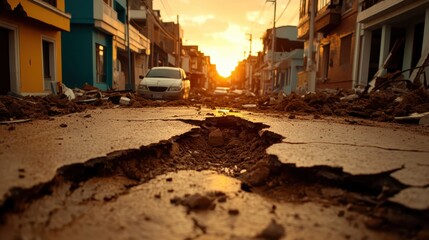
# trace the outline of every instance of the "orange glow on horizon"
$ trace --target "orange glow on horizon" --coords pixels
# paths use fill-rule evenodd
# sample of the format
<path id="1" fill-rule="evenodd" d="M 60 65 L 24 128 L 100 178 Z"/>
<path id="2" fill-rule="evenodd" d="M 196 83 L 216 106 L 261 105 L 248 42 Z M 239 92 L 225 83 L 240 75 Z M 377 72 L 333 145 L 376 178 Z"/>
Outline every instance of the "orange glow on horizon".
<path id="1" fill-rule="evenodd" d="M 273 4 L 262 0 L 237 1 L 223 0 L 211 1 L 191 0 L 178 0 L 174 1 L 153 1 L 154 9 L 159 9 L 162 17 L 163 21 L 167 21 L 178 22 L 183 30 L 183 45 L 196 45 L 205 56 L 210 56 L 212 64 L 216 64 L 216 68 L 219 75 L 223 77 L 229 77 L 239 63 L 243 58 L 248 56 L 250 50 L 254 56 L 263 49 L 261 39 L 267 29 L 272 28 Z M 277 0 L 277 6 L 278 20 L 275 26 L 298 25 L 299 5 L 299 1 Z M 248 38 L 252 35 L 252 41 Z"/>
<path id="2" fill-rule="evenodd" d="M 225 78 L 230 76 L 232 71 L 234 70 L 237 63 L 236 59 L 230 58 L 224 58 L 223 60 L 215 62 L 218 74 L 223 77 L 225 77 Z"/>

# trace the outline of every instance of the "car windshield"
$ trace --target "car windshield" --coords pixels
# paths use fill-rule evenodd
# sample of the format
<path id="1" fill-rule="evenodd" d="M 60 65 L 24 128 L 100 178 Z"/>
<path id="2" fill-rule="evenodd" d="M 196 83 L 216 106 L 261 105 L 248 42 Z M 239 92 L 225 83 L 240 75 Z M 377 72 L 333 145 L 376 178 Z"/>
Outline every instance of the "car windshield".
<path id="1" fill-rule="evenodd" d="M 181 78 L 180 71 L 173 69 L 152 69 L 148 72 L 147 77 L 165 78 L 170 78 L 179 79 Z"/>

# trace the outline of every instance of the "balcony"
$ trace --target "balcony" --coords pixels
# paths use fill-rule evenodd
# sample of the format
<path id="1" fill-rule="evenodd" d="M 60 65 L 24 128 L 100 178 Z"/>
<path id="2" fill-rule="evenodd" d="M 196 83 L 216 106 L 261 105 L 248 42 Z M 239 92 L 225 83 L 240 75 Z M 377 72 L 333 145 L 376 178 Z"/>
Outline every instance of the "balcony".
<path id="1" fill-rule="evenodd" d="M 119 48 L 126 49 L 127 45 L 126 30 L 126 25 L 119 21 L 118 16 L 116 11 L 102 0 L 94 0 L 94 23 L 95 27 L 104 32 L 112 35 L 116 41 Z M 134 52 L 141 53 L 150 49 L 149 45 L 150 43 L 148 39 L 144 36 L 136 29 L 130 25 L 129 31 L 130 41 L 129 48 Z M 147 54 L 150 52 L 146 52 Z"/>
<path id="2" fill-rule="evenodd" d="M 382 1 L 385 1 L 383 0 L 363 0 L 361 3 L 362 11 L 363 11 Z"/>
<path id="3" fill-rule="evenodd" d="M 409 16 L 414 12 L 424 11 L 429 5 L 428 0 L 416 0 L 412 1 L 408 0 L 360 0 L 359 4 L 362 10 L 357 17 L 357 21 L 365 24 L 364 28 L 374 27 L 378 26 L 384 22 L 388 22 L 396 17 L 401 16 L 405 19 Z"/>
<path id="4" fill-rule="evenodd" d="M 102 0 L 94 0 L 94 10 L 93 14 L 95 27 L 101 30 L 102 31 L 109 33 L 113 35 L 118 35 L 117 31 L 124 28 L 124 24 L 123 24 L 118 20 L 116 11 Z M 122 29 L 122 33 L 125 33 L 124 32 Z"/>
<path id="5" fill-rule="evenodd" d="M 64 31 L 70 31 L 70 23 L 71 15 L 64 12 L 64 1 L 32 0 L 28 2 L 28 5 L 24 5 L 28 16 L 32 18 Z"/>
<path id="6" fill-rule="evenodd" d="M 298 30 L 297 38 L 302 40 L 308 38 L 309 30 L 309 18 L 308 16 L 304 16 L 304 17 L 299 19 L 298 27 L 297 31 Z"/>
<path id="7" fill-rule="evenodd" d="M 341 12 L 335 9 L 333 9 L 325 8 L 318 12 L 316 17 L 315 20 L 315 31 L 318 32 L 326 33 L 328 32 L 337 26 L 341 23 Z"/>
<path id="8" fill-rule="evenodd" d="M 143 35 L 136 29 L 132 26 L 130 24 L 129 34 L 130 32 L 130 47 L 132 51 L 139 53 L 143 53 L 144 50 L 147 55 L 151 54 L 150 53 L 150 40 L 148 39 Z"/>
<path id="9" fill-rule="evenodd" d="M 129 12 L 130 18 L 134 21 L 138 23 L 142 23 L 146 21 L 147 16 L 146 9 L 142 8 L 144 9 L 134 10 L 130 10 Z"/>

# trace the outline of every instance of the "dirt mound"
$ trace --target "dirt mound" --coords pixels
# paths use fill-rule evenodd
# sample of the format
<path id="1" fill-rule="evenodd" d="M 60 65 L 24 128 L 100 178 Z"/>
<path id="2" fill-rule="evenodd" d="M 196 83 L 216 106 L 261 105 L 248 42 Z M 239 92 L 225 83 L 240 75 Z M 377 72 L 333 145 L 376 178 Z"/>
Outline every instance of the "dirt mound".
<path id="1" fill-rule="evenodd" d="M 51 95 L 43 97 L 27 97 L 19 98 L 7 96 L 0 96 L 0 121 L 19 119 L 32 118 L 45 118 L 50 116 L 61 115 L 77 112 L 83 111 L 86 107 L 81 106 L 74 102 L 69 100 L 64 96 L 58 96 Z"/>
<path id="2" fill-rule="evenodd" d="M 408 92 L 399 94 L 389 90 L 379 91 L 369 94 L 361 95 L 351 94 L 346 92 L 340 91 L 332 93 L 325 92 L 311 93 L 303 96 L 299 96 L 295 94 L 290 95 L 281 100 L 279 100 L 274 104 L 270 105 L 265 102 L 261 106 L 278 111 L 307 114 L 308 113 L 324 115 L 350 116 L 368 119 L 378 121 L 394 121 L 394 117 L 407 116 L 413 113 L 420 113 L 429 112 L 429 92 L 421 88 Z"/>

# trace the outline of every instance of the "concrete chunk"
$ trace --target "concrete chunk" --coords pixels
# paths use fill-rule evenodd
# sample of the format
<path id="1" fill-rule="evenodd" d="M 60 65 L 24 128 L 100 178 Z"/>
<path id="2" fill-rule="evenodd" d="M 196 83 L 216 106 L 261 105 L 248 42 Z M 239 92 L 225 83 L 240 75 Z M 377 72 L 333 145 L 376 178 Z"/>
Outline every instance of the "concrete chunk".
<path id="1" fill-rule="evenodd" d="M 209 137 L 208 142 L 210 146 L 217 147 L 222 146 L 224 143 L 224 139 L 222 131 L 219 129 L 215 129 L 209 133 Z"/>

